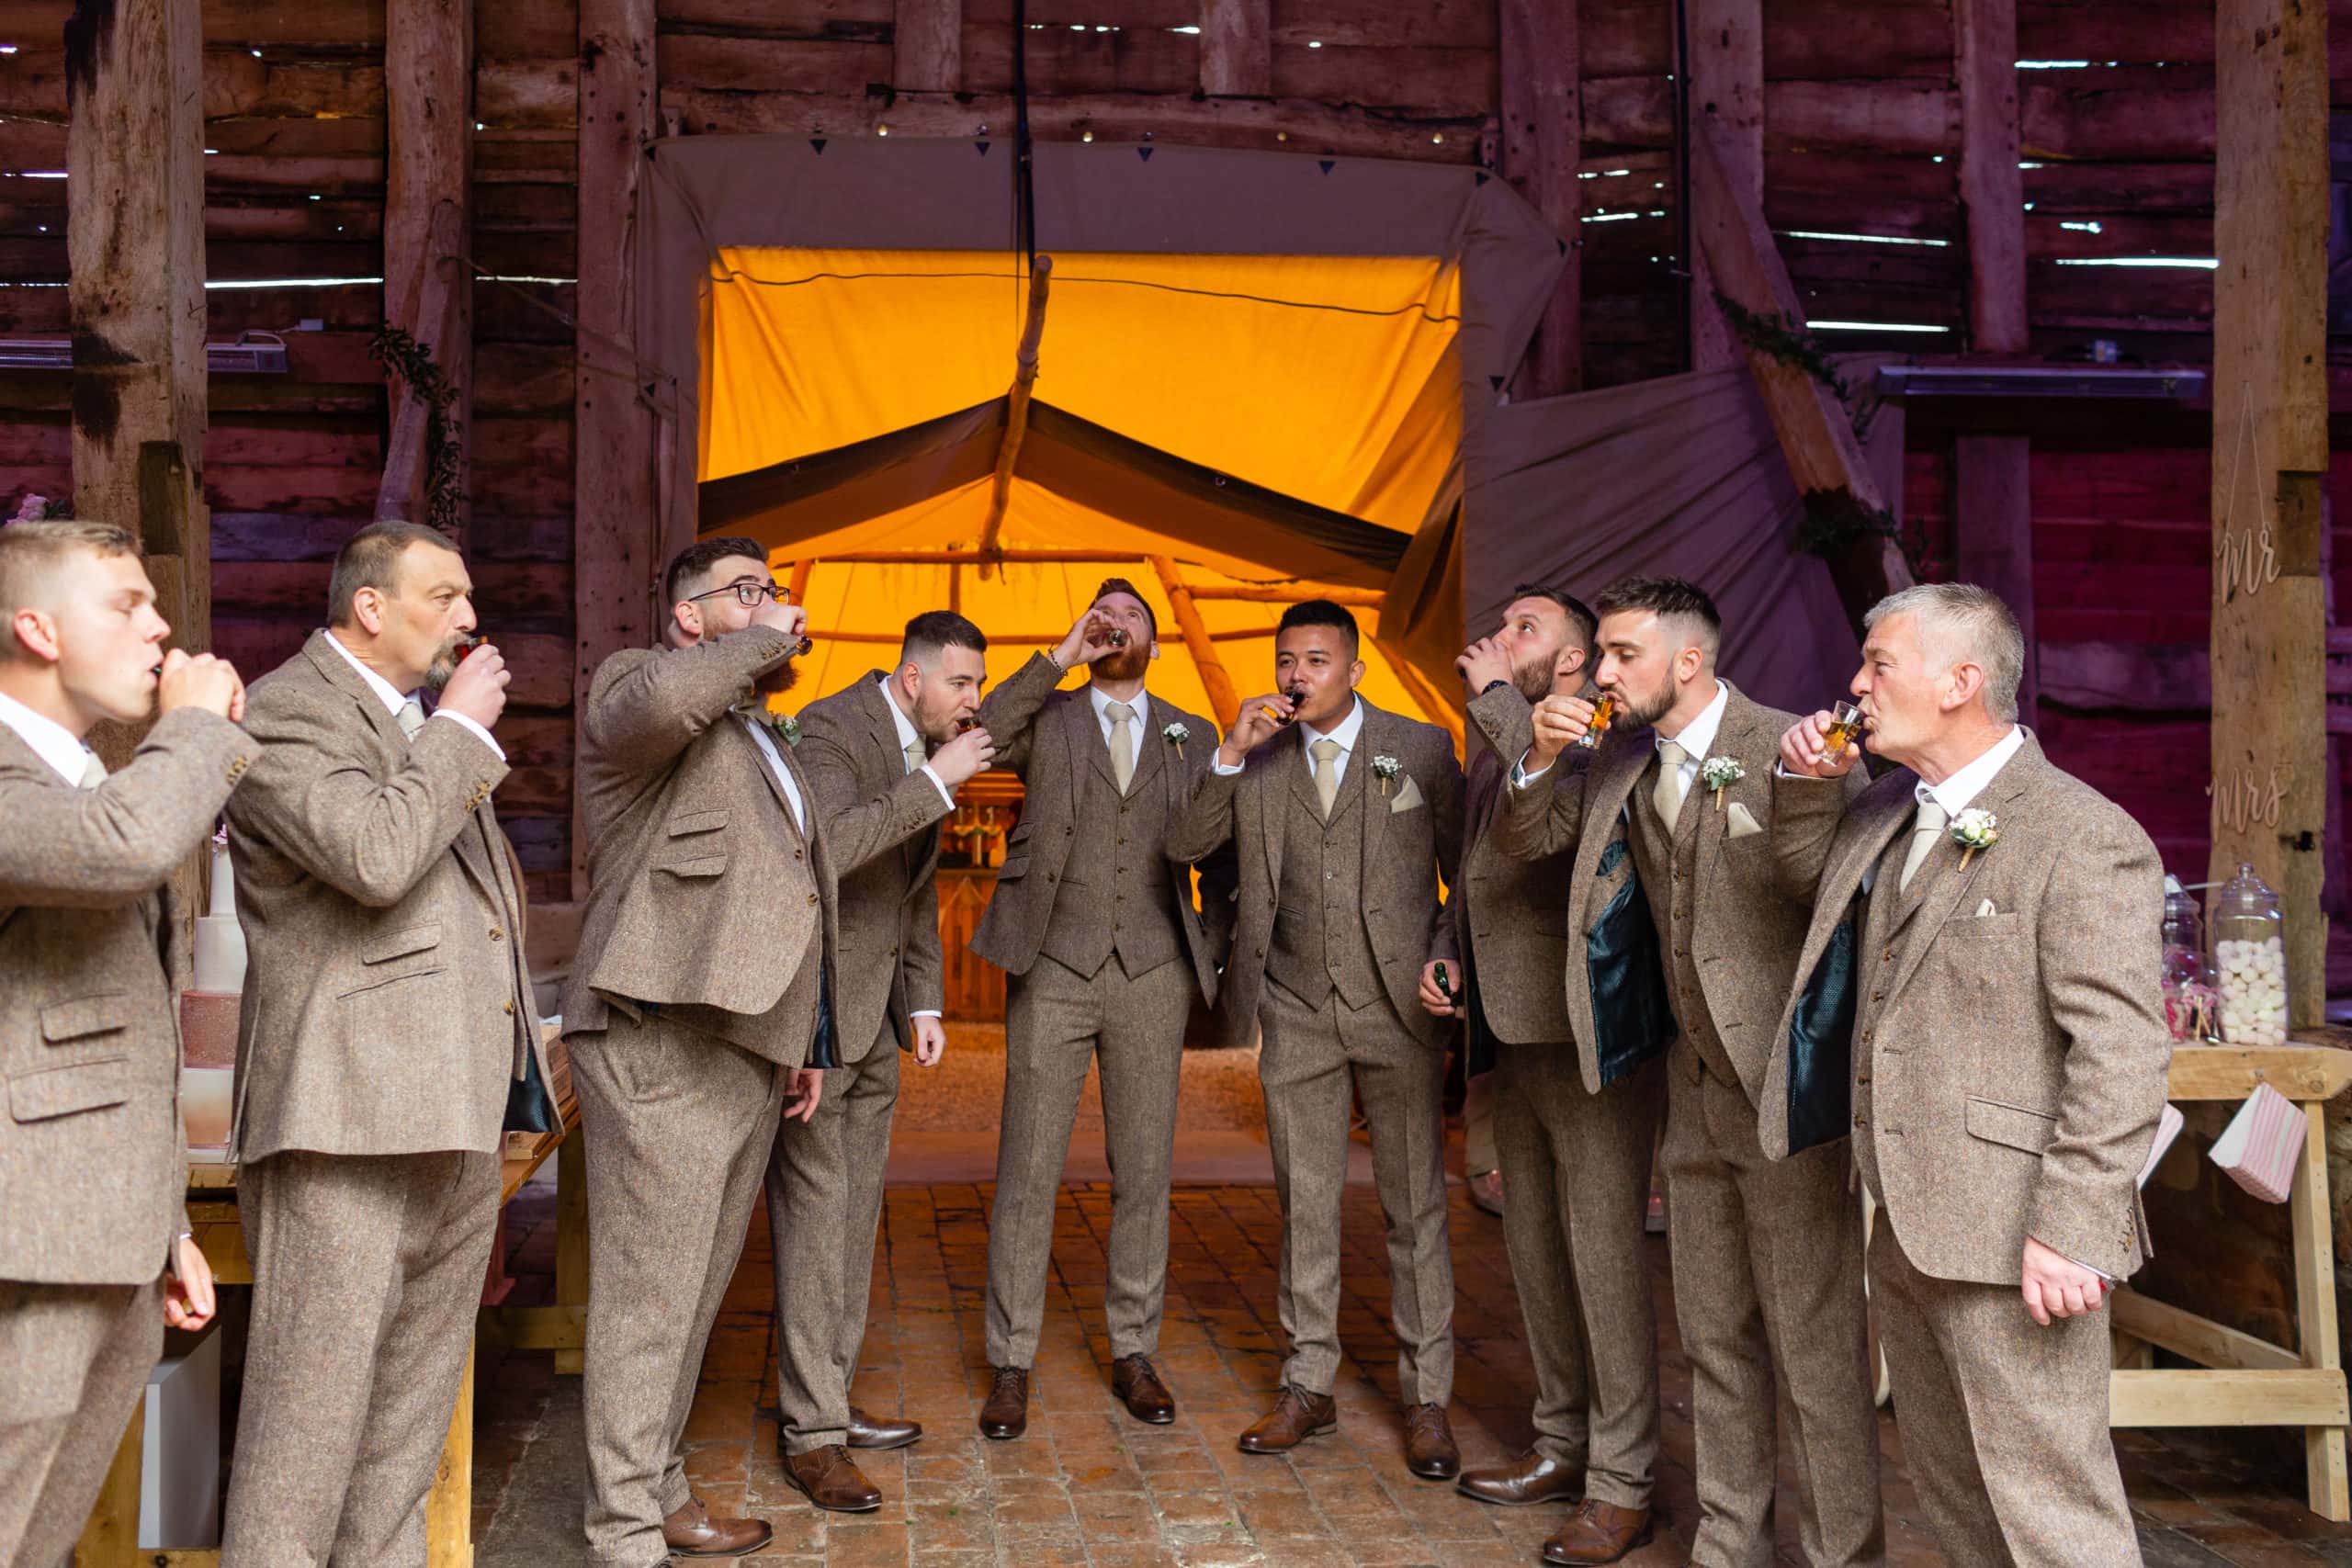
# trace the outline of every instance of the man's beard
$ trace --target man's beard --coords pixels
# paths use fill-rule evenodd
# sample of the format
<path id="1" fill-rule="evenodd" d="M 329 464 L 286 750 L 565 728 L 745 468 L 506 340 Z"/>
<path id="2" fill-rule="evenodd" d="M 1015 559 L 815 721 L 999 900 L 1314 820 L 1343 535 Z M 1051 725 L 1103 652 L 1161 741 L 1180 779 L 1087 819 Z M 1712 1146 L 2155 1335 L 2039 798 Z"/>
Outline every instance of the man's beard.
<path id="1" fill-rule="evenodd" d="M 1538 703 L 1555 694 L 1556 659 L 1548 657 L 1514 666 L 1512 682 L 1519 693 L 1532 704 Z"/>
<path id="2" fill-rule="evenodd" d="M 1148 642 L 1132 638 L 1125 647 L 1115 650 L 1093 663 L 1090 678 L 1124 682 L 1140 680 L 1146 675 L 1150 660 Z"/>
<path id="3" fill-rule="evenodd" d="M 437 694 L 442 692 L 454 675 L 459 662 L 457 649 L 453 645 L 436 655 L 425 673 L 423 684 L 424 688 Z"/>
<path id="4" fill-rule="evenodd" d="M 765 695 L 777 695 L 788 691 L 797 682 L 799 675 L 797 660 L 789 660 L 761 676 L 754 682 L 755 690 Z"/>
<path id="5" fill-rule="evenodd" d="M 1638 701 L 1629 693 L 1621 688 L 1616 694 L 1623 711 L 1612 723 L 1611 728 L 1637 729 L 1651 728 L 1672 707 L 1676 695 L 1675 687 L 1669 682 L 1647 701 Z"/>

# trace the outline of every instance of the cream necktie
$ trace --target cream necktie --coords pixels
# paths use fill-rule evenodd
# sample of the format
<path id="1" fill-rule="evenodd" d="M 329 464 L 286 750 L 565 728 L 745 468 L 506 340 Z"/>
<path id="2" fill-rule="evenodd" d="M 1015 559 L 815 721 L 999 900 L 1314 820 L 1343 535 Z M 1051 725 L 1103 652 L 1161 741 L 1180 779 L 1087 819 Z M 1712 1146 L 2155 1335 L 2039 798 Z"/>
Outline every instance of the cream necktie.
<path id="1" fill-rule="evenodd" d="M 1104 706 L 1111 724 L 1108 743 L 1114 776 L 1122 796 L 1127 793 L 1132 780 L 1135 757 L 1134 730 L 1135 711 L 1131 705 L 1109 701 Z"/>
<path id="2" fill-rule="evenodd" d="M 85 768 L 79 782 L 79 787 L 85 790 L 96 789 L 108 777 L 108 772 L 100 758 L 94 751 L 85 755 Z"/>
<path id="3" fill-rule="evenodd" d="M 1688 754 L 1676 740 L 1664 740 L 1659 744 L 1660 773 L 1653 794 L 1653 804 L 1670 833 L 1675 828 L 1685 795 L 1681 769 Z"/>
<path id="4" fill-rule="evenodd" d="M 1323 818 L 1328 822 L 1333 809 L 1339 786 L 1336 760 L 1343 749 L 1336 739 L 1323 737 L 1311 743 L 1309 750 L 1314 760 L 1313 775 Z"/>
<path id="5" fill-rule="evenodd" d="M 426 716 L 418 699 L 413 696 L 405 701 L 396 715 L 396 720 L 404 737 L 412 741 L 426 722 Z"/>
<path id="6" fill-rule="evenodd" d="M 1920 802 L 1911 842 L 1908 849 L 1898 885 L 1898 891 L 1905 891 L 1939 840 L 1949 819 L 1948 814 L 1941 805 L 1931 797 Z"/>
<path id="7" fill-rule="evenodd" d="M 919 770 L 927 760 L 925 744 L 922 737 L 918 736 L 907 743 L 904 749 L 907 773 L 911 773 Z"/>

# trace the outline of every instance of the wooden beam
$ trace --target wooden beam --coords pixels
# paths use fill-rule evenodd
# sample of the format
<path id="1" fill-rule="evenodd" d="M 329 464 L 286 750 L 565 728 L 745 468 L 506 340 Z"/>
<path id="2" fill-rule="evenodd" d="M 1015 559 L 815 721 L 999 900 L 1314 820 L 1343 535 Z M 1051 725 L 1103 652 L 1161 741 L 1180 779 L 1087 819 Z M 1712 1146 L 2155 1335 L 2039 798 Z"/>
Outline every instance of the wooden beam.
<path id="1" fill-rule="evenodd" d="M 2029 347 L 2026 308 L 2024 218 L 2019 155 L 2019 128 L 2017 62 L 2017 0 L 1954 0 L 1962 118 L 1960 186 L 1969 248 L 1969 322 L 1971 349 L 1985 354 L 2023 354 Z"/>
<path id="2" fill-rule="evenodd" d="M 573 683 L 575 731 L 594 671 L 610 653 L 652 642 L 663 525 L 656 509 L 654 417 L 638 385 L 633 265 L 637 186 L 655 121 L 655 0 L 581 0 L 578 28 L 578 193 L 581 211 L 604 215 L 594 243 L 579 246 L 575 362 L 574 610 L 577 648 Z M 575 791 L 571 847 L 573 897 L 587 897 L 587 839 Z"/>
<path id="3" fill-rule="evenodd" d="M 139 1536 L 143 1453 L 145 1399 L 143 1393 L 133 1407 L 96 1499 L 71 1559 L 76 1564 L 128 1564 L 140 1561 Z"/>
<path id="4" fill-rule="evenodd" d="M 2218 1370 L 2293 1370 L 2304 1365 L 2297 1353 L 2171 1305 L 2153 1300 L 2130 1288 L 2119 1287 L 2110 1299 L 2113 1324 L 2118 1330 L 2189 1359 L 2202 1366 Z"/>
<path id="5" fill-rule="evenodd" d="M 1195 662 L 1219 726 L 1228 730 L 1238 717 L 1239 700 L 1232 681 L 1216 652 L 1189 587 L 1184 583 L 1171 557 L 1151 556 L 1148 560 L 1162 581 L 1182 636 Z"/>
<path id="6" fill-rule="evenodd" d="M 1136 554 L 1106 553 L 1101 550 L 1012 548 L 984 554 L 980 550 L 892 551 L 841 552 L 825 556 L 825 561 L 835 563 L 892 565 L 977 565 L 985 560 L 1008 563 L 1132 565 L 1143 564 L 1147 558 Z"/>
<path id="7" fill-rule="evenodd" d="M 1025 434 L 1049 296 L 1052 257 L 1041 254 L 1035 259 L 1030 283 L 1023 333 L 1017 348 L 1015 375 L 1009 392 L 1005 426 L 1000 442 L 989 508 L 979 540 L 979 572 L 984 581 L 993 572 L 999 539 L 1009 502 L 1011 483 Z"/>
<path id="8" fill-rule="evenodd" d="M 409 283 L 401 300 L 393 303 L 388 288 L 388 323 L 409 331 L 429 352 L 446 375 L 456 358 L 470 368 L 469 315 L 465 303 L 471 283 L 456 254 L 463 235 L 462 216 L 456 200 L 444 199 L 435 204 L 414 265 L 402 264 Z M 374 516 L 379 520 L 429 521 L 430 501 L 419 489 L 426 475 L 425 449 L 431 417 L 431 404 L 415 388 L 398 378 Z M 451 409 L 458 447 L 460 488 L 464 488 L 465 419 L 459 406 L 469 396 L 462 390 Z M 469 508 L 461 501 L 455 536 L 462 546 Z"/>
<path id="9" fill-rule="evenodd" d="M 1764 187 L 1764 80 L 1761 0 L 1684 0 L 1689 89 L 1685 100 L 1688 120 L 1681 131 L 1691 159 L 1693 229 L 1720 216 L 1709 210 L 1727 200 L 1761 211 Z M 1721 369 L 1743 363 L 1743 351 L 1714 302 L 1719 265 L 1703 249 L 1690 260 L 1692 366 L 1701 371 Z M 1698 179 L 1694 128 L 1712 124 L 1716 184 Z"/>
<path id="10" fill-rule="evenodd" d="M 962 88 L 962 48 L 963 7 L 961 0 L 897 0 L 893 33 L 892 85 L 899 90 L 955 93 Z"/>
<path id="11" fill-rule="evenodd" d="M 425 1546 L 428 1562 L 470 1565 L 473 1558 L 471 1468 L 473 1451 L 475 1348 L 469 1341 L 457 1399 L 426 1503 Z"/>
<path id="12" fill-rule="evenodd" d="M 1342 605 L 1378 608 L 1386 601 L 1383 591 L 1349 588 L 1326 588 L 1306 583 L 1273 586 L 1245 585 L 1227 586 L 1190 586 L 1190 596 L 1196 602 L 1222 601 L 1289 604 L 1318 597 Z"/>
<path id="13" fill-rule="evenodd" d="M 2246 862 L 2284 897 L 2290 1024 L 2314 1025 L 2324 1011 L 2326 929 L 2320 910 L 2326 804 L 2335 785 L 2325 771 L 2324 583 L 2321 572 L 2323 492 L 2328 464 L 2324 367 L 2330 164 L 2324 8 L 2293 0 L 2221 0 L 2216 20 L 2218 117 L 2212 392 L 2212 800 L 2211 879 L 2220 882 Z"/>
<path id="14" fill-rule="evenodd" d="M 2115 1427 L 2254 1426 L 2343 1427 L 2347 1418 L 2346 1381 L 2342 1371 L 2111 1371 L 2110 1424 Z"/>
<path id="15" fill-rule="evenodd" d="M 1201 0 L 1200 83 L 1203 93 L 1210 96 L 1269 97 L 1272 91 L 1272 0 Z"/>
<path id="16" fill-rule="evenodd" d="M 471 280 L 456 253 L 463 249 L 469 228 L 473 111 L 473 0 L 388 0 L 385 12 L 386 187 L 383 234 L 387 324 L 405 330 L 430 354 L 456 395 L 449 410 L 459 496 L 455 535 L 461 547 L 469 531 L 468 432 L 471 389 Z M 388 449 L 386 493 L 379 497 L 378 514 L 424 522 L 423 501 L 413 495 L 428 418 L 411 389 L 402 388 L 400 403 L 410 429 L 394 421 L 394 436 L 413 443 L 412 450 Z M 410 464 L 407 484 L 394 491 L 390 483 L 393 463 Z"/>
<path id="17" fill-rule="evenodd" d="M 2175 1049 L 2170 1061 L 2167 1098 L 2182 1101 L 2242 1101 L 2265 1083 L 2296 1102 L 2330 1100 L 2352 1086 L 2352 1052 L 2343 1042 L 2342 1030 L 2297 1032 L 2295 1043 L 2280 1047 L 2201 1047 Z"/>
<path id="18" fill-rule="evenodd" d="M 1577 6 L 1555 0 L 1500 0 L 1498 19 L 1501 107 L 1501 172 L 1566 243 L 1565 266 L 1532 341 L 1520 388 L 1521 397 L 1549 397 L 1577 390 L 1582 385 L 1581 279 L 1581 183 L 1578 173 L 1582 137 Z"/>
<path id="19" fill-rule="evenodd" d="M 2018 694 L 2018 721 L 2031 727 L 2038 723 L 2039 655 L 2035 626 L 2031 506 L 2030 490 L 2030 437 L 2007 434 L 1962 434 L 1955 437 L 1954 512 L 1958 579 L 1989 589 L 2012 609 L 2024 638 L 2025 660 Z"/>
<path id="20" fill-rule="evenodd" d="M 1760 205 L 1731 175 L 1736 152 L 1731 132 L 1703 116 L 1692 122 L 1690 160 L 1695 235 L 1716 288 L 1754 314 L 1776 314 L 1790 331 L 1801 330 L 1805 320 L 1787 269 L 1778 254 Z M 1760 351 L 1748 351 L 1747 357 L 1798 491 L 1874 513 L 1884 506 L 1882 490 L 1869 469 L 1848 413 L 1831 391 L 1802 369 Z M 1871 534 L 1829 565 L 1849 615 L 1856 619 L 1881 596 L 1912 583 L 1907 565 L 1894 539 Z M 1720 320 L 1711 298 L 1706 313 Z"/>

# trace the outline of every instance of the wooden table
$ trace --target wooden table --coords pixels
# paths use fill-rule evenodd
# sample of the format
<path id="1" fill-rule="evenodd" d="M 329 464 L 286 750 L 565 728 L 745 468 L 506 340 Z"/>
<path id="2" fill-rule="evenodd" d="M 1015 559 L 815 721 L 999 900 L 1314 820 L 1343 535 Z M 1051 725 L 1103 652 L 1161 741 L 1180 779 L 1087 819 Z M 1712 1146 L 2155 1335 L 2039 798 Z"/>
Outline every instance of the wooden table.
<path id="1" fill-rule="evenodd" d="M 2169 1067 L 2169 1098 L 2176 1101 L 2241 1101 L 2265 1082 L 2300 1105 L 2306 1119 L 2305 1147 L 2292 1182 L 2290 1201 L 2297 1292 L 2297 1349 L 2285 1348 L 2122 1287 L 2111 1297 L 2117 1367 L 2111 1375 L 2110 1425 L 2122 1427 L 2206 1426 L 2299 1427 L 2304 1428 L 2310 1507 L 2330 1521 L 2352 1519 L 2352 1495 L 2347 1495 L 2346 1427 L 2352 1418 L 2340 1359 L 2324 1104 L 2352 1083 L 2352 1050 L 2311 1042 L 2341 1038 L 2328 1032 L 2297 1036 L 2300 1043 L 2275 1048 L 2178 1046 Z M 2198 1363 L 2193 1369 L 2154 1369 L 2156 1347 Z"/>
<path id="2" fill-rule="evenodd" d="M 536 1337 L 515 1331 L 551 1319 L 576 1326 L 569 1351 L 559 1348 L 557 1371 L 578 1371 L 587 1291 L 584 1166 L 576 1100 L 564 1103 L 562 1129 L 544 1134 L 504 1159 L 500 1203 L 505 1205 L 551 1156 L 557 1157 L 558 1229 L 557 1306 L 533 1309 L 482 1308 L 475 1339 L 504 1345 L 546 1344 L 546 1329 Z M 218 1549 L 140 1550 L 138 1545 L 144 1401 L 141 1397 L 73 1560 L 76 1568 L 219 1568 Z M 471 1349 L 427 1506 L 428 1562 L 432 1568 L 470 1568 L 475 1351 Z M 194 1232 L 220 1285 L 251 1285 L 254 1278 L 234 1200 L 233 1167 L 190 1161 L 188 1207 Z"/>

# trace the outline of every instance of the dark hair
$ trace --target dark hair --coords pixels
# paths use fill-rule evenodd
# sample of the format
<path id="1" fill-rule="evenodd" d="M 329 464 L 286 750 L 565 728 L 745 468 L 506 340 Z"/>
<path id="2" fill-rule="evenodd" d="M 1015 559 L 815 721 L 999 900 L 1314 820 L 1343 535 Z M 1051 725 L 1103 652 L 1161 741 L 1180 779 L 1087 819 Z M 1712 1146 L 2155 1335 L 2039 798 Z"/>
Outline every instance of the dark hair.
<path id="1" fill-rule="evenodd" d="M 907 622 L 899 663 L 920 662 L 952 646 L 985 654 L 988 645 L 985 634 L 973 621 L 952 610 L 933 610 L 918 614 Z"/>
<path id="2" fill-rule="evenodd" d="M 1090 604 L 1098 604 L 1104 597 L 1114 592 L 1124 592 L 1135 598 L 1143 607 L 1150 628 L 1152 639 L 1157 641 L 1157 617 L 1150 603 L 1132 582 L 1123 577 L 1114 576 L 1104 579 L 1098 587 Z"/>
<path id="3" fill-rule="evenodd" d="M 1525 599 L 1541 599 L 1556 604 L 1566 615 L 1573 638 L 1586 652 L 1588 664 L 1591 663 L 1597 648 L 1598 617 L 1593 609 L 1565 590 L 1544 584 L 1522 583 L 1514 587 L 1505 602 L 1506 605 Z"/>
<path id="4" fill-rule="evenodd" d="M 327 621 L 332 627 L 351 626 L 356 594 L 361 588 L 372 588 L 382 593 L 393 592 L 397 585 L 397 562 L 410 547 L 423 544 L 457 554 L 459 547 L 447 536 L 431 528 L 402 521 L 383 521 L 366 525 L 345 541 L 334 560 L 328 592 Z"/>
<path id="5" fill-rule="evenodd" d="M 1699 586 L 1680 577 L 1633 577 L 1621 578 L 1605 587 L 1595 602 L 1595 609 L 1603 616 L 1625 611 L 1648 612 L 1662 620 L 1679 620 L 1695 624 L 1701 644 L 1712 651 L 1720 644 L 1721 617 L 1712 598 Z"/>
<path id="6" fill-rule="evenodd" d="M 1277 633 L 1303 626 L 1329 626 L 1344 631 L 1351 659 L 1360 650 L 1360 633 L 1356 620 L 1348 609 L 1329 600 L 1315 599 L 1295 604 L 1286 609 L 1278 623 Z"/>
<path id="7" fill-rule="evenodd" d="M 674 614 L 673 607 L 684 597 L 681 591 L 685 584 L 703 576 L 720 560 L 741 557 L 766 563 L 769 550 L 757 540 L 741 536 L 719 536 L 699 540 L 682 550 L 670 561 L 663 577 L 665 615 Z"/>

